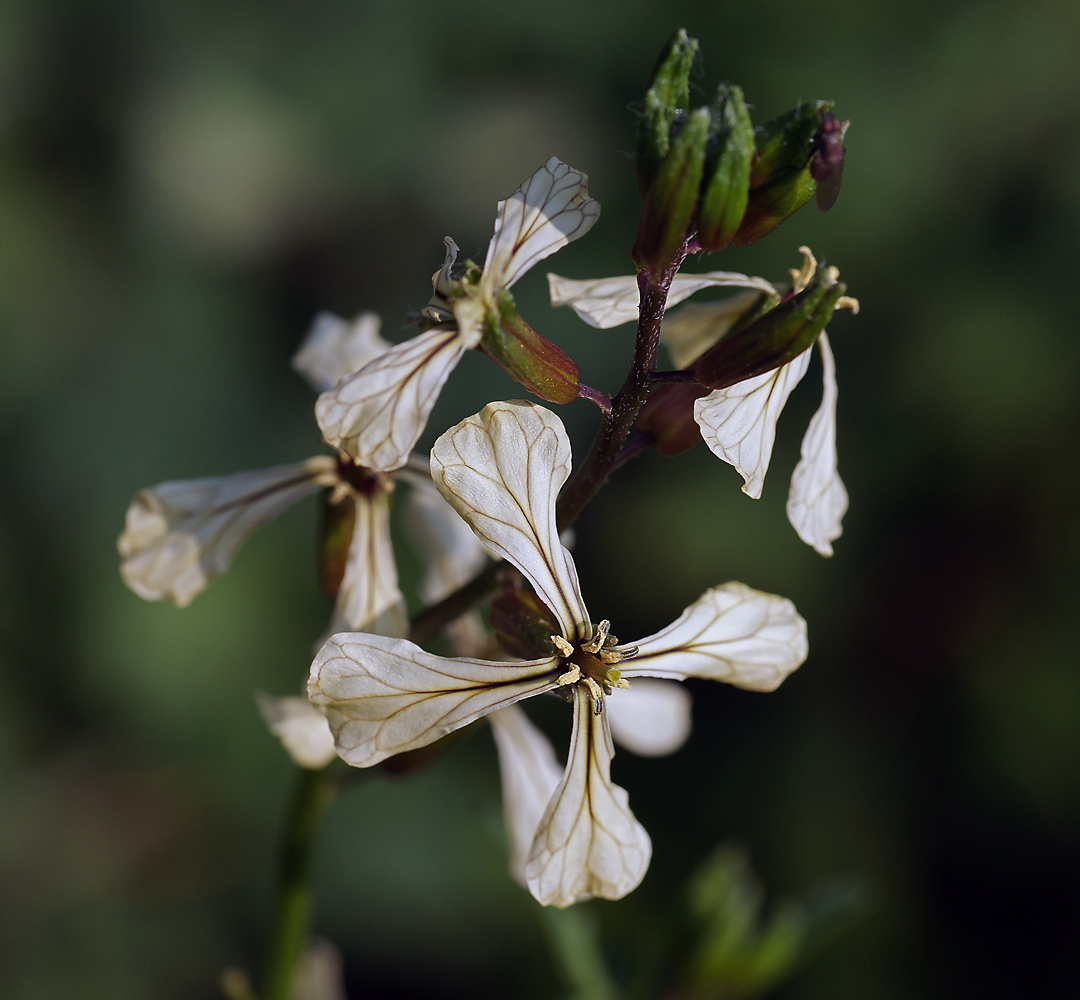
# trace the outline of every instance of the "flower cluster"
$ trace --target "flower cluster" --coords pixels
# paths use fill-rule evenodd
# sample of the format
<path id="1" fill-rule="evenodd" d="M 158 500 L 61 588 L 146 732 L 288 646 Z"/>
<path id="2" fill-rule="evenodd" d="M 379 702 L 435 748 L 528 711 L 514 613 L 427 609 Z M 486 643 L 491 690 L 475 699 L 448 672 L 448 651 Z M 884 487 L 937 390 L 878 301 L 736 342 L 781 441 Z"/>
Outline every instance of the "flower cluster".
<path id="1" fill-rule="evenodd" d="M 793 211 L 792 184 L 804 202 L 817 176 L 838 182 L 840 127 L 815 105 L 755 134 L 737 88 L 727 88 L 716 114 L 695 112 L 683 123 L 646 102 L 647 140 L 638 158 L 645 199 L 633 277 L 580 281 L 548 275 L 553 305 L 569 304 L 586 323 L 602 329 L 637 320 L 638 342 L 628 382 L 614 398 L 581 384 L 576 363 L 519 316 L 510 289 L 532 267 L 590 229 L 600 214 L 583 174 L 552 157 L 500 205 L 483 265 L 457 261 L 458 248 L 450 238 L 416 337 L 392 346 L 380 338 L 378 317 L 366 312 L 351 323 L 323 314 L 292 362 L 318 392 L 314 416 L 333 453 L 264 471 L 158 485 L 136 496 L 119 542 L 124 580 L 141 597 L 186 605 L 228 566 L 241 540 L 291 503 L 322 490 L 328 516 L 322 569 L 335 609 L 310 669 L 306 698 L 259 697 L 263 715 L 300 766 L 321 769 L 336 755 L 353 767 L 370 767 L 488 717 L 502 772 L 511 872 L 541 904 L 564 907 L 589 897 L 620 898 L 640 884 L 650 862 L 651 842 L 610 773 L 615 740 L 637 753 L 657 755 L 676 751 L 690 732 L 690 698 L 676 682 L 695 677 L 770 692 L 806 659 L 806 625 L 790 601 L 731 581 L 707 590 L 665 629 L 629 642 L 615 638 L 610 621 L 588 612 L 563 531 L 618 464 L 648 447 L 672 456 L 700 440 L 743 475 L 745 493 L 760 497 L 780 410 L 807 370 L 815 342 L 821 354 L 825 390 L 791 481 L 787 514 L 800 536 L 822 554 L 831 555 L 848 499 L 836 468 L 836 369 L 824 329 L 837 307 L 857 308 L 834 268 L 819 268 L 810 252 L 785 286 L 736 272 L 677 273 L 689 253 L 757 238 Z M 554 411 L 529 401 L 495 401 L 439 435 L 428 457 L 413 454 L 440 391 L 466 350 L 480 350 L 546 403 L 590 398 L 604 414 L 597 442 L 571 486 L 572 443 Z M 437 655 L 412 640 L 395 566 L 389 504 L 404 484 L 410 526 L 428 568 L 417 595 L 427 608 L 449 606 L 443 618 L 455 656 Z M 518 703 L 550 693 L 573 705 L 566 766 Z M 664 319 L 666 309 L 700 291 L 738 289 L 721 302 L 690 305 Z M 813 166 L 824 126 L 831 137 L 829 171 Z M 774 137 L 789 159 L 795 134 L 805 135 L 797 163 L 777 164 Z M 674 372 L 656 372 L 656 348 L 661 337 L 673 356 Z M 489 628 L 475 608 L 496 593 Z M 682 72 L 686 45 L 662 64 Z"/>

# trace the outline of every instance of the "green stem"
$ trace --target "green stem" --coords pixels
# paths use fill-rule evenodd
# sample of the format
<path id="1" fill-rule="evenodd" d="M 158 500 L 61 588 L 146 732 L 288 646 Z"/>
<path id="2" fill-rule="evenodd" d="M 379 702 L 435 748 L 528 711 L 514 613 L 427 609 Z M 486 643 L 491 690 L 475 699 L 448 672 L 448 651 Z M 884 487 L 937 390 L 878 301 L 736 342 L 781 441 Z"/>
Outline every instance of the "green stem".
<path id="1" fill-rule="evenodd" d="M 599 938 L 597 923 L 593 914 L 579 905 L 564 909 L 545 907 L 540 910 L 540 915 L 550 946 L 558 961 L 567 983 L 573 991 L 571 995 L 572 1000 L 618 1000 L 618 992 L 608 972 Z"/>
<path id="2" fill-rule="evenodd" d="M 327 775 L 328 767 L 320 770 L 301 769 L 291 805 L 280 862 L 279 882 L 274 921 L 266 969 L 264 1000 L 291 1000 L 298 968 L 308 942 L 313 904 L 313 894 L 308 881 L 313 845 L 323 814 L 332 796 L 332 785 Z"/>

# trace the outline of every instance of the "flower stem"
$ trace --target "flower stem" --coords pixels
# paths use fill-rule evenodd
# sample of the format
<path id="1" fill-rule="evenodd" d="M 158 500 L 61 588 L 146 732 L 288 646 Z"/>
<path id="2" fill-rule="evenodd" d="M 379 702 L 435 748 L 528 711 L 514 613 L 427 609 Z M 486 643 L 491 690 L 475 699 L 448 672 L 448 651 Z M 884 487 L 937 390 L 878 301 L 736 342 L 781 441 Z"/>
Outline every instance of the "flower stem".
<path id="1" fill-rule="evenodd" d="M 560 531 L 572 525 L 603 486 L 617 465 L 620 452 L 651 389 L 650 374 L 654 371 L 662 321 L 671 282 L 690 248 L 690 244 L 685 244 L 671 265 L 658 274 L 638 271 L 639 317 L 633 359 L 624 384 L 612 401 L 611 412 L 605 415 L 588 456 L 578 473 L 560 498 L 558 506 L 558 524 Z"/>
<path id="2" fill-rule="evenodd" d="M 573 991 L 570 995 L 573 1000 L 618 1000 L 618 993 L 608 971 L 601 946 L 594 914 L 579 905 L 564 909 L 545 907 L 540 910 L 540 916 L 551 948 L 559 963 L 567 983 Z"/>
<path id="3" fill-rule="evenodd" d="M 264 1000 L 291 1000 L 297 971 L 309 938 L 313 898 L 308 878 L 315 837 L 324 812 L 332 797 L 333 788 L 327 774 L 329 767 L 318 770 L 301 769 L 291 804 L 280 862 L 278 891 L 263 994 Z"/>

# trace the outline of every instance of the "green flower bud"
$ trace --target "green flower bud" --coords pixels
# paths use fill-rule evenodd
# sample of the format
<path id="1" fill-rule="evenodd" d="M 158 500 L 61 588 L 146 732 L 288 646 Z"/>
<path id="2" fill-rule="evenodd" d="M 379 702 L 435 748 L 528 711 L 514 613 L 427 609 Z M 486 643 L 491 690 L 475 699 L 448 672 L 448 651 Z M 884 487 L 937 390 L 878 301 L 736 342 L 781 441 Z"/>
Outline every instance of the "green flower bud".
<path id="1" fill-rule="evenodd" d="M 830 320 L 837 303 L 846 290 L 846 285 L 836 279 L 836 269 L 820 269 L 809 286 L 740 330 L 729 335 L 699 358 L 694 370 L 697 381 L 712 390 L 722 389 L 778 368 L 792 360 L 812 345 Z"/>
<path id="2" fill-rule="evenodd" d="M 673 140 L 646 196 L 640 220 L 633 258 L 639 269 L 662 270 L 670 264 L 692 229 L 704 170 L 706 150 L 712 117 L 709 107 L 702 107 L 691 113 L 679 133 Z"/>
<path id="3" fill-rule="evenodd" d="M 726 248 L 739 228 L 748 204 L 751 166 L 755 150 L 754 131 L 741 89 L 735 85 L 723 84 L 719 89 L 713 109 L 713 127 L 716 134 L 717 149 L 706 168 L 706 182 L 698 214 L 698 241 L 704 250 L 717 251 Z"/>
<path id="4" fill-rule="evenodd" d="M 737 246 L 745 246 L 765 236 L 798 210 L 814 195 L 817 186 L 815 165 L 824 123 L 834 120 L 830 114 L 834 102 L 818 100 L 804 104 L 769 121 L 755 131 L 755 156 L 751 167 L 749 200 L 744 217 L 732 241 Z"/>
<path id="5" fill-rule="evenodd" d="M 480 349 L 514 379 L 536 395 L 550 402 L 565 404 L 578 397 L 579 368 L 572 358 L 533 329 L 518 313 L 511 295 L 504 291 L 497 297 L 498 313 L 489 312 L 484 323 Z"/>
<path id="6" fill-rule="evenodd" d="M 823 121 L 823 116 L 833 110 L 834 102 L 819 100 L 805 103 L 768 121 L 755 129 L 755 153 L 750 176 L 750 189 L 754 190 L 771 182 L 793 170 L 800 171 L 808 166 L 814 151 L 814 141 Z"/>
<path id="7" fill-rule="evenodd" d="M 698 50 L 698 40 L 689 38 L 684 29 L 678 29 L 659 56 L 644 98 L 642 115 L 638 127 L 636 145 L 636 173 L 639 190 L 645 196 L 670 146 L 673 127 L 689 108 L 689 74 Z"/>

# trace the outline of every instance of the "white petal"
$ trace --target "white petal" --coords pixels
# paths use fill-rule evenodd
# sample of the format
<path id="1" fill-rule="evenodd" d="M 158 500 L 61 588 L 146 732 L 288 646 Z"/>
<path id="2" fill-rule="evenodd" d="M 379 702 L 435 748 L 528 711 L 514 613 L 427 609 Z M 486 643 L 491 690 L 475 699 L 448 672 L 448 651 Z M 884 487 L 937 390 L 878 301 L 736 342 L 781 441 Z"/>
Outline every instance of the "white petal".
<path id="1" fill-rule="evenodd" d="M 278 737 L 289 754 L 300 767 L 318 771 L 336 757 L 334 739 L 325 716 L 304 697 L 276 697 L 257 691 L 256 698 L 259 709 L 270 731 Z"/>
<path id="2" fill-rule="evenodd" d="M 399 589 L 389 524 L 389 493 L 378 489 L 372 496 L 356 494 L 342 501 L 356 504 L 352 538 L 329 632 L 365 631 L 402 638 L 408 632 L 408 620 L 402 595 Z"/>
<path id="3" fill-rule="evenodd" d="M 351 323 L 327 311 L 317 315 L 305 339 L 292 359 L 292 367 L 305 378 L 318 393 L 329 390 L 347 375 L 356 371 L 389 349 L 391 345 L 379 335 L 380 319 L 375 312 L 362 312 Z"/>
<path id="4" fill-rule="evenodd" d="M 588 280 L 574 280 L 549 273 L 549 290 L 553 306 L 570 305 L 584 322 L 598 328 L 609 328 L 638 319 L 639 293 L 636 276 L 630 276 Z M 678 274 L 673 280 L 667 300 L 667 309 L 703 289 L 710 287 L 739 287 L 772 293 L 776 288 L 765 279 L 732 272 L 719 271 L 699 274 Z"/>
<path id="5" fill-rule="evenodd" d="M 571 446 L 560 418 L 546 408 L 526 402 L 494 402 L 444 433 L 433 446 L 431 458 L 432 479 L 438 489 L 488 547 L 513 563 L 527 577 L 539 596 L 560 621 L 566 639 L 590 638 L 591 626 L 580 592 L 577 573 L 571 555 L 559 541 L 555 513 L 555 500 L 570 471 L 572 462 Z"/>
<path id="6" fill-rule="evenodd" d="M 718 302 L 687 304 L 673 314 L 664 317 L 661 332 L 661 340 L 670 352 L 675 369 L 689 368 L 703 353 L 721 340 L 740 317 L 758 301 L 761 292 L 749 289 Z"/>
<path id="7" fill-rule="evenodd" d="M 328 941 L 315 939 L 311 942 L 304 953 L 297 969 L 290 1000 L 347 1000 L 345 990 L 342 958 L 337 948 Z"/>
<path id="8" fill-rule="evenodd" d="M 563 769 L 557 760 L 550 741 L 527 717 L 522 709 L 515 705 L 492 713 L 489 717 L 498 753 L 502 784 L 505 822 L 508 839 L 511 875 L 522 886 L 526 885 L 525 866 L 543 813 L 562 777 Z"/>
<path id="9" fill-rule="evenodd" d="M 694 415 L 704 440 L 712 452 L 724 461 L 734 466 L 744 479 L 743 492 L 754 498 L 760 498 L 775 439 L 775 425 L 788 397 L 808 369 L 810 348 L 787 364 L 775 370 L 711 393 L 695 402 Z"/>
<path id="10" fill-rule="evenodd" d="M 517 189 L 509 199 L 499 203 L 494 235 L 488 246 L 483 275 L 484 286 L 490 293 L 497 289 L 507 289 L 537 263 L 589 231 L 600 214 L 600 203 L 588 197 L 587 176 L 552 157 Z"/>
<path id="11" fill-rule="evenodd" d="M 407 640 L 360 633 L 340 633 L 326 642 L 312 664 L 308 693 L 312 703 L 325 710 L 340 755 L 349 765 L 368 767 L 396 754 L 425 746 L 492 711 L 556 687 L 559 661 L 553 658 L 513 663 L 439 657 L 426 652 Z"/>
<path id="12" fill-rule="evenodd" d="M 667 628 L 637 643 L 638 655 L 618 666 L 623 678 L 659 677 L 675 680 L 695 677 L 726 682 L 749 690 L 771 691 L 805 660 L 808 651 L 805 622 L 789 600 L 754 590 L 740 583 L 732 582 L 707 591 Z"/>
<path id="13" fill-rule="evenodd" d="M 605 712 L 595 715 L 587 691 L 580 685 L 575 690 L 574 727 L 566 770 L 541 819 L 526 867 L 528 889 L 541 904 L 563 908 L 592 896 L 619 900 L 641 883 L 652 855 L 650 837 L 629 809 L 627 792 L 610 781 L 610 764 L 614 753 Z"/>
<path id="14" fill-rule="evenodd" d="M 146 600 L 168 599 L 180 608 L 187 605 L 216 575 L 225 572 L 239 545 L 249 534 L 301 498 L 335 482 L 334 460 L 325 455 L 300 463 L 218 477 L 162 483 L 140 493 L 128 508 L 125 529 L 118 541 L 123 579 L 129 588 Z"/>
<path id="15" fill-rule="evenodd" d="M 319 397 L 315 407 L 316 418 L 326 441 L 347 453 L 357 464 L 374 471 L 392 471 L 404 465 L 423 430 L 441 389 L 466 348 L 456 330 L 436 328 L 395 346 Z"/>
<path id="16" fill-rule="evenodd" d="M 831 556 L 833 551 L 831 543 L 842 534 L 842 519 L 848 507 L 848 494 L 838 474 L 836 444 L 836 413 L 837 391 L 834 360 L 827 337 L 823 332 L 818 339 L 822 357 L 824 384 L 822 402 L 812 418 L 802 442 L 800 460 L 792 476 L 787 507 L 788 518 L 801 538 L 823 556 Z"/>
<path id="17" fill-rule="evenodd" d="M 691 732 L 691 696 L 683 686 L 669 681 L 641 678 L 634 681 L 629 689 L 617 689 L 605 702 L 613 739 L 622 747 L 638 755 L 649 757 L 662 756 L 675 752 L 685 743 Z"/>
<path id="18" fill-rule="evenodd" d="M 489 554 L 467 523 L 443 497 L 426 476 L 406 475 L 411 488 L 405 500 L 405 518 L 408 529 L 424 562 L 423 575 L 418 587 L 419 595 L 426 605 L 435 604 L 474 578 L 487 561 Z"/>

